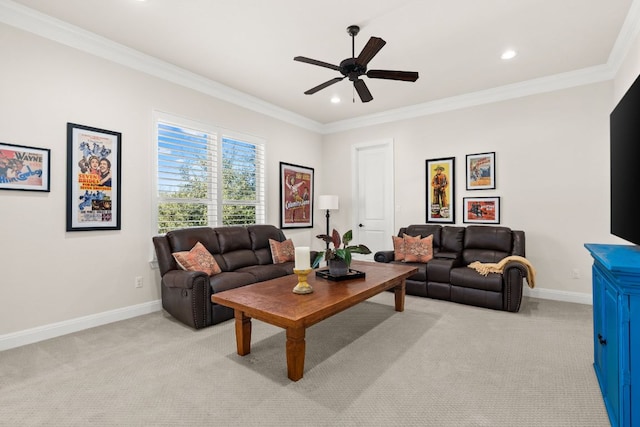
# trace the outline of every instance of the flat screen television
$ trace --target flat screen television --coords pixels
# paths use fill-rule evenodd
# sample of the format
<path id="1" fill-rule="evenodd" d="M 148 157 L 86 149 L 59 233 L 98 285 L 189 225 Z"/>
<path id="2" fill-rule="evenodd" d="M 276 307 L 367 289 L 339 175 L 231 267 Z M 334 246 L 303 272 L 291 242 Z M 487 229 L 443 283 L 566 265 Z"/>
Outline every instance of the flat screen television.
<path id="1" fill-rule="evenodd" d="M 610 167 L 611 203 L 610 207 L 611 219 L 611 233 L 636 245 L 640 245 L 640 211 L 637 210 L 638 202 L 636 198 L 640 196 L 640 75 L 631 86 L 610 115 Z"/>

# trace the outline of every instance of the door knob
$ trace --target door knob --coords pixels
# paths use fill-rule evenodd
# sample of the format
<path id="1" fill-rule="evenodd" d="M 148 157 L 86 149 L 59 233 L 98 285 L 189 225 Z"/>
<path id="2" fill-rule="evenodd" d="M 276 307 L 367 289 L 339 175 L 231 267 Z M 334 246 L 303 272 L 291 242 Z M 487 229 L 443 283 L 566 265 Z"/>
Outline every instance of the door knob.
<path id="1" fill-rule="evenodd" d="M 363 224 L 360 224 L 357 226 L 362 227 L 363 227 Z"/>

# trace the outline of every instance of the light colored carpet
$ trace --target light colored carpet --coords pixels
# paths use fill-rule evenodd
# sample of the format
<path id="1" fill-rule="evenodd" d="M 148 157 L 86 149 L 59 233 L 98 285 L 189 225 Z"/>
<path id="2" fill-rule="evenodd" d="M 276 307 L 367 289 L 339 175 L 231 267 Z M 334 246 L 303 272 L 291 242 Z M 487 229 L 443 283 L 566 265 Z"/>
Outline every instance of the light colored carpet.
<path id="1" fill-rule="evenodd" d="M 404 313 L 393 311 L 393 293 L 384 293 L 308 329 L 304 378 L 297 382 L 287 380 L 284 330 L 253 320 L 252 353 L 242 358 L 236 354 L 233 320 L 197 332 L 178 323 L 165 313 L 158 312 L 0 353 L 0 426 L 189 426 L 194 425 L 305 426 L 609 426 L 608 420 L 592 365 L 592 306 L 526 298 L 519 313 L 507 313 L 408 295 Z"/>

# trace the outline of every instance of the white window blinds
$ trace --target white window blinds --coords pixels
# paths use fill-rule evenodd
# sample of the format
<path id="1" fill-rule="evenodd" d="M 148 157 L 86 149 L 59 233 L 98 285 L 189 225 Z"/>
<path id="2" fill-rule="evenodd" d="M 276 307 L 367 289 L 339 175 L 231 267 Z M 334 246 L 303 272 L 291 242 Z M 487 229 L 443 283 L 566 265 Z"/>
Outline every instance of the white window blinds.
<path id="1" fill-rule="evenodd" d="M 156 232 L 161 234 L 173 229 L 202 226 L 239 225 L 259 224 L 265 222 L 264 195 L 264 145 L 238 136 L 221 136 L 221 132 L 213 129 L 193 127 L 193 123 L 180 124 L 178 120 L 166 121 L 158 119 L 156 123 L 157 139 L 157 228 Z"/>

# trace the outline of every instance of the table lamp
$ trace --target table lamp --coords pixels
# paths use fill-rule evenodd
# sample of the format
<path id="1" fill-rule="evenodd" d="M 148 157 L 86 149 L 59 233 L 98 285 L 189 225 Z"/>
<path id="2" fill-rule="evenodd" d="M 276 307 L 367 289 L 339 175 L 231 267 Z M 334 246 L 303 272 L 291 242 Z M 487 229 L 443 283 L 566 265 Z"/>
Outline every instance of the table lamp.
<path id="1" fill-rule="evenodd" d="M 326 234 L 330 236 L 330 230 L 329 226 L 330 220 L 330 210 L 338 210 L 339 206 L 339 199 L 337 195 L 320 195 L 318 199 L 318 207 L 322 210 L 326 210 Z M 329 242 L 326 242 L 326 248 L 329 249 Z"/>

